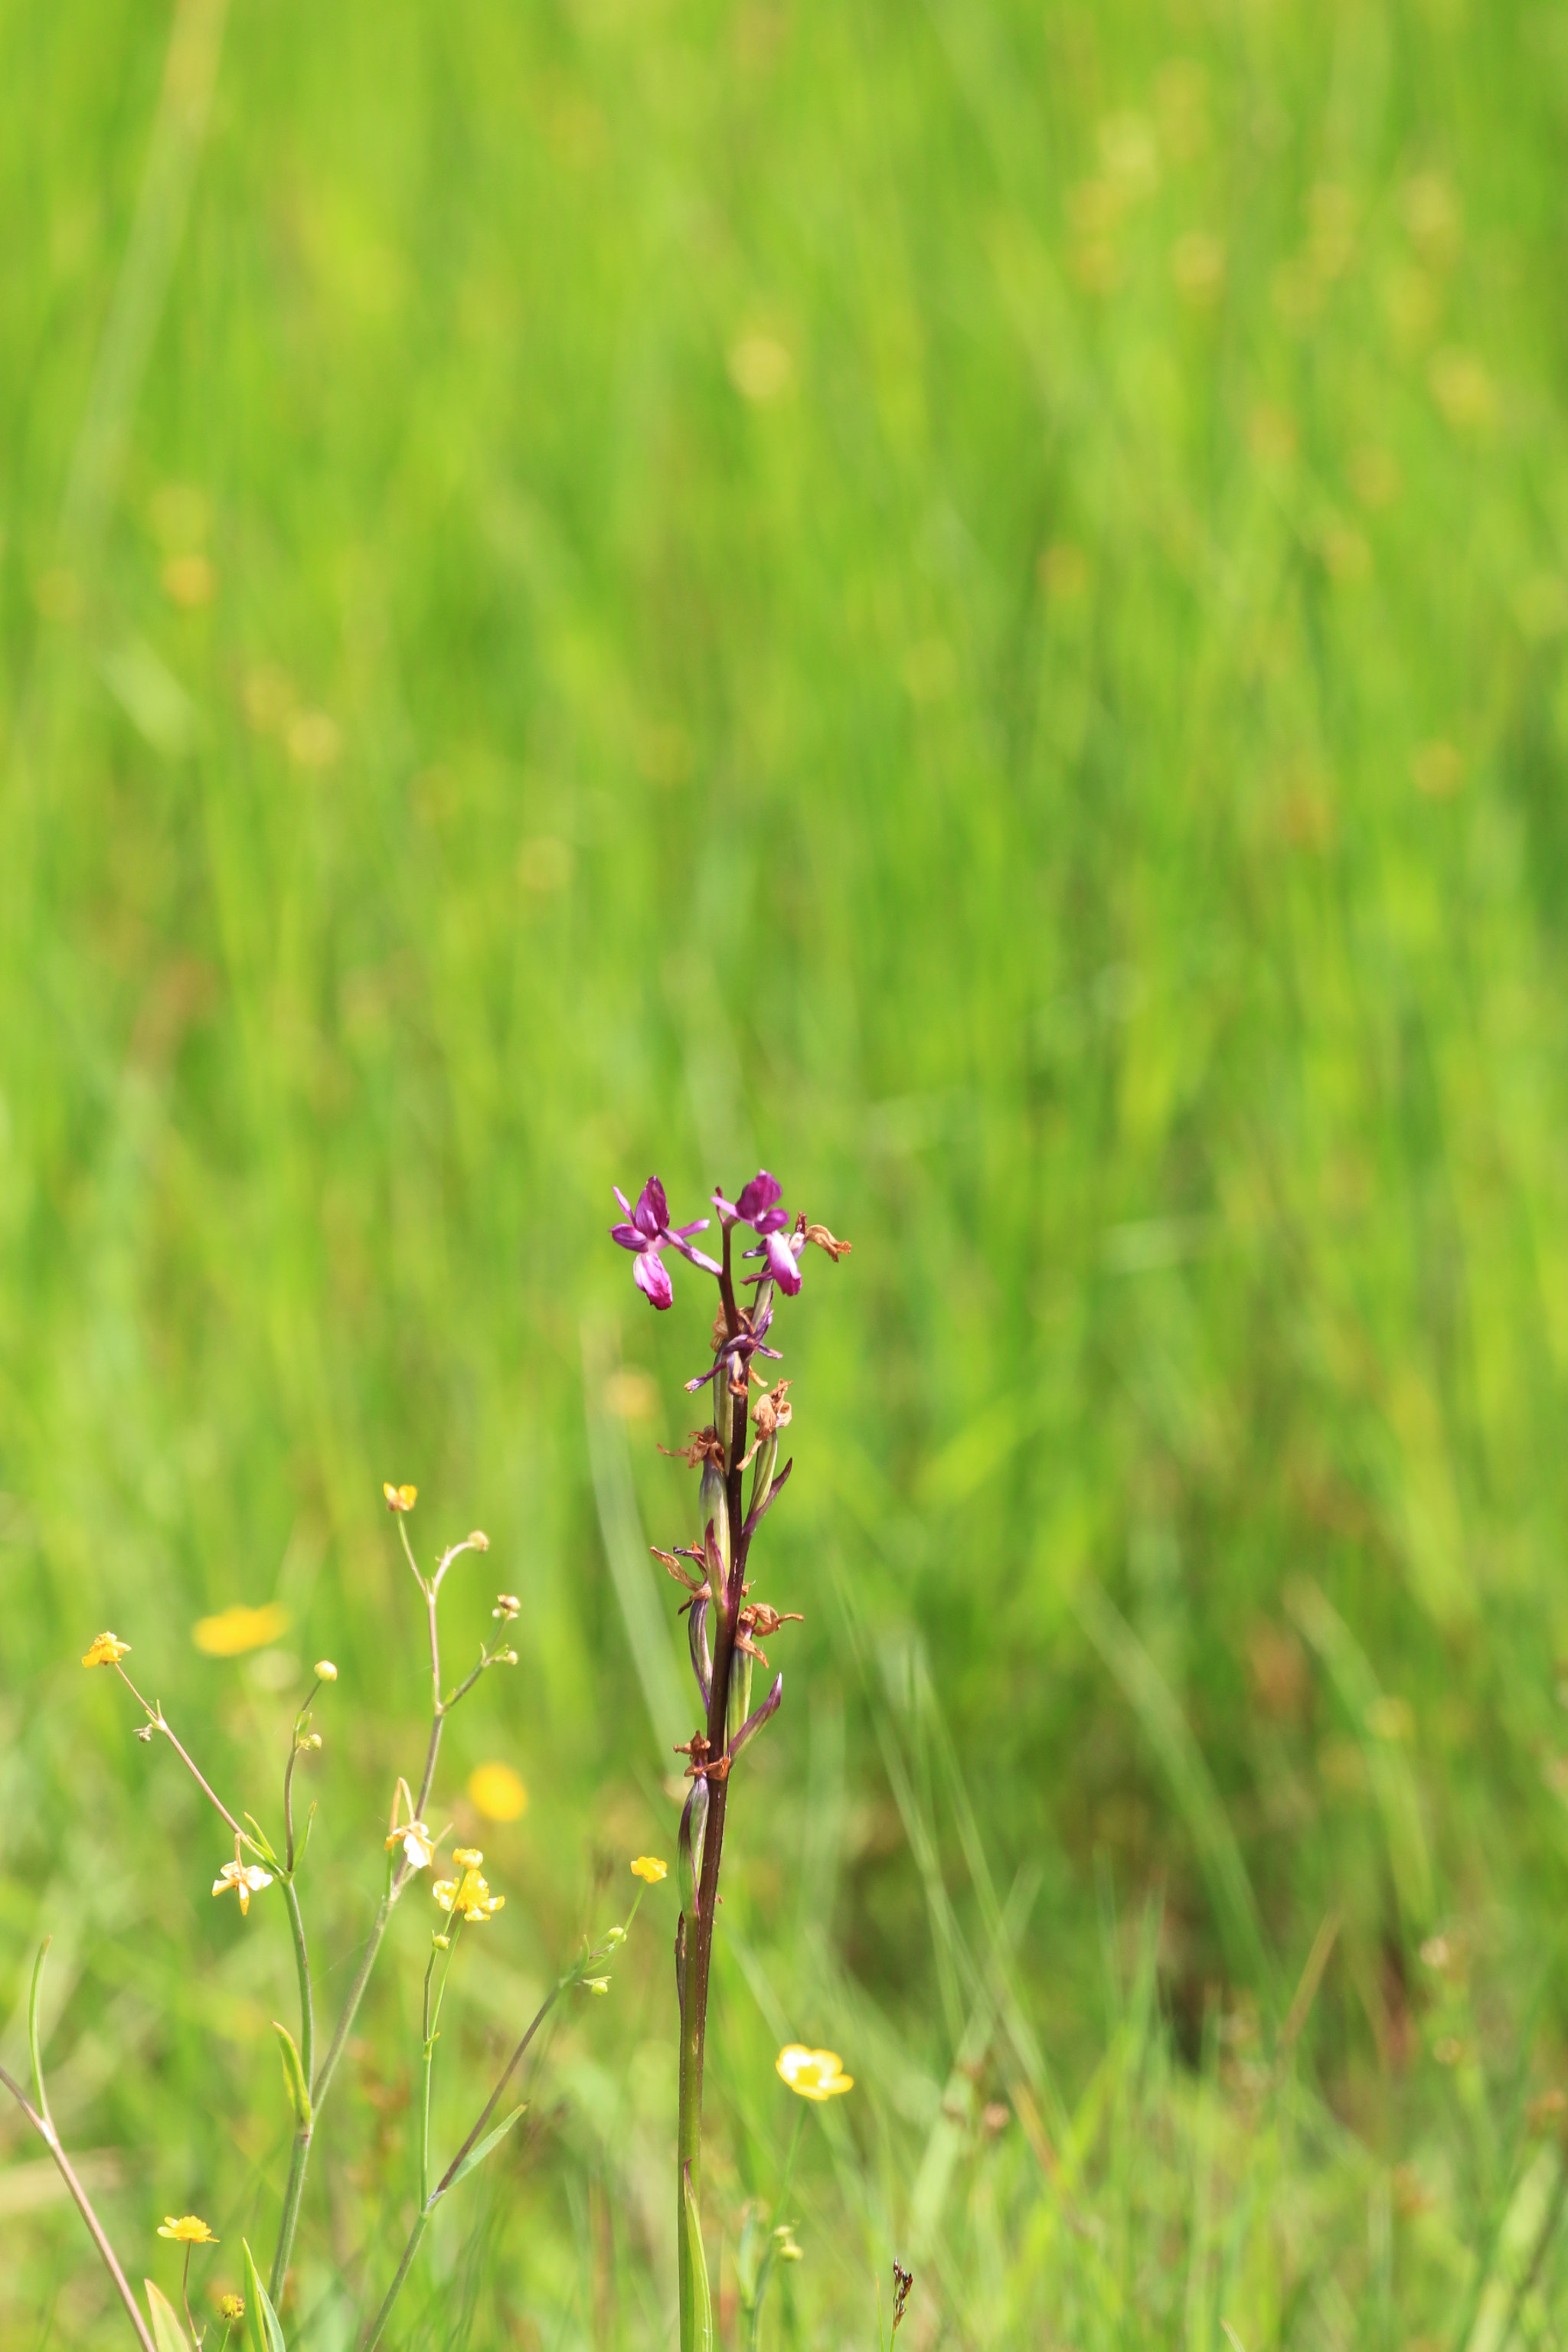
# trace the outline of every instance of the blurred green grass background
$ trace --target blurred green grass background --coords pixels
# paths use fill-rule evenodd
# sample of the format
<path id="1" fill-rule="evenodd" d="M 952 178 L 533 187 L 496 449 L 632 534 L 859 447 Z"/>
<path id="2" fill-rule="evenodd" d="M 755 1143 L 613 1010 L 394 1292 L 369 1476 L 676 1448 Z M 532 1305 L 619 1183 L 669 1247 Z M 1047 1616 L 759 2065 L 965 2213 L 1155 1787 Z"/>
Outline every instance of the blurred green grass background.
<path id="1" fill-rule="evenodd" d="M 675 1808 L 609 1559 L 692 1532 L 676 1467 L 709 1301 L 678 1269 L 676 1311 L 656 1321 L 605 1238 L 611 1187 L 662 1174 L 688 1216 L 715 1182 L 782 1173 L 794 1205 L 854 1237 L 786 1311 L 796 1480 L 771 1523 L 761 1590 L 807 1620 L 732 1817 L 709 2088 L 721 2311 L 747 2194 L 772 2195 L 792 2117 L 771 2057 L 785 2034 L 832 2042 L 858 2090 L 811 2125 L 795 2199 L 805 2253 L 764 2339 L 869 2346 L 876 2273 L 918 2273 L 906 2341 L 1046 2347 L 1507 2346 L 1557 2340 L 1568 2291 L 1557 2115 L 1567 2083 L 1564 17 L 1500 0 L 142 0 L 0 12 L 0 1997 L 11 2063 L 37 1938 L 56 1936 L 47 2056 L 67 2143 L 82 2151 L 123 2256 L 174 2287 L 151 2231 L 165 2210 L 270 2243 L 287 2116 L 267 2021 L 292 2001 L 279 1906 L 219 1916 L 206 1886 L 224 1856 L 193 1790 L 131 1737 L 123 1695 L 75 1661 L 101 1624 L 231 1801 L 274 1816 L 289 1654 L 340 1666 L 306 1902 L 326 2008 L 378 1885 L 381 1824 L 422 1750 L 419 1617 L 378 1498 L 383 1477 L 417 1481 L 426 1551 L 477 1522 L 493 1549 L 447 1626 L 449 1655 L 487 1631 L 497 1584 L 523 1599 L 515 1674 L 489 1677 L 449 1729 L 436 1818 L 478 1828 L 462 1785 L 489 1758 L 521 1772 L 523 1819 L 483 1837 L 509 1902 L 455 1980 L 437 2137 L 456 2143 L 520 2006 L 624 1898 L 626 1857 L 672 1849 Z M 612 1999 L 574 2017 L 533 2091 L 531 2135 L 434 2237 L 399 2342 L 557 2349 L 666 2342 L 673 2306 L 671 1884 L 646 1905 Z M 387 1946 L 353 2082 L 327 2122 L 300 2236 L 289 2323 L 304 2352 L 340 2352 L 402 2239 L 426 1918 L 411 1897 Z M 118 2343 L 121 2327 L 71 2212 L 13 2120 L 0 2121 L 0 2333 L 8 2347 Z M 291 1613 L 286 1649 L 218 1664 L 191 1625 L 234 1601 Z"/>

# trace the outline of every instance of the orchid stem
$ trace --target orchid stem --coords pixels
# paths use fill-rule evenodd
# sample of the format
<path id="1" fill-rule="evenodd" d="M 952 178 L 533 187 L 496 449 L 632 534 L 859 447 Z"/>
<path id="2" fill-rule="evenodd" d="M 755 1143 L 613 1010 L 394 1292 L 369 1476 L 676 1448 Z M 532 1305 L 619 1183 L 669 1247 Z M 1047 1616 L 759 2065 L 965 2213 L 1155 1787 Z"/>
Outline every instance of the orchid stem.
<path id="1" fill-rule="evenodd" d="M 689 1924 L 680 2023 L 677 2185 L 681 2352 L 694 2352 L 696 2313 L 686 2181 L 689 2175 L 694 2201 L 700 2207 L 701 2104 L 712 1938 L 718 1899 L 727 1797 L 727 1774 L 708 1779 L 709 1801 L 696 1916 Z M 731 1422 L 725 1447 L 730 1569 L 726 1592 L 715 1595 L 715 1637 L 707 1733 L 709 1759 L 721 1759 L 726 1747 L 730 1673 L 744 1581 L 743 1458 L 746 1451 L 749 1387 L 744 1381 L 739 1391 L 730 1388 Z M 731 1273 L 731 1228 L 725 1223 L 720 1286 L 727 1333 L 732 1339 L 742 1328 Z"/>

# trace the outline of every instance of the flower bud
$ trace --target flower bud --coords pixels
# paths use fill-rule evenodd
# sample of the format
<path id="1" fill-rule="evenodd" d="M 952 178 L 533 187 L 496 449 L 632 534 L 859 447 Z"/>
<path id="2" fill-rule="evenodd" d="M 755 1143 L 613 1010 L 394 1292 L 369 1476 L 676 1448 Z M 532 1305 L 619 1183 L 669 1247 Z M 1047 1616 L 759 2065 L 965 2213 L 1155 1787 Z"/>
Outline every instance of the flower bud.
<path id="1" fill-rule="evenodd" d="M 608 1993 L 610 1979 L 603 1977 L 590 1977 L 582 1979 L 583 1989 L 590 1994 L 602 1997 Z"/>
<path id="2" fill-rule="evenodd" d="M 319 1681 L 333 1684 L 338 1678 L 338 1670 L 334 1663 L 329 1660 L 324 1659 L 317 1661 L 312 1671 Z"/>
<path id="3" fill-rule="evenodd" d="M 694 1779 L 682 1816 L 678 1841 L 678 1875 L 683 1913 L 695 1916 L 697 1909 L 697 1895 L 700 1882 L 710 1792 L 705 1776 Z"/>
<path id="4" fill-rule="evenodd" d="M 700 1514 L 704 1533 L 710 1522 L 713 1527 L 715 1539 L 726 1582 L 731 1568 L 731 1535 L 725 1480 L 717 1465 L 710 1460 L 704 1464 L 700 1492 Z M 714 1599 L 718 1601 L 722 1597 L 715 1592 Z"/>
<path id="5" fill-rule="evenodd" d="M 311 1733 L 303 1744 L 315 1751 L 320 1751 L 323 1745 L 321 1735 L 318 1733 Z"/>
<path id="6" fill-rule="evenodd" d="M 750 1652 L 736 1648 L 731 1654 L 726 1727 L 726 1745 L 732 1741 L 751 1713 L 751 1703 L 753 1659 Z"/>

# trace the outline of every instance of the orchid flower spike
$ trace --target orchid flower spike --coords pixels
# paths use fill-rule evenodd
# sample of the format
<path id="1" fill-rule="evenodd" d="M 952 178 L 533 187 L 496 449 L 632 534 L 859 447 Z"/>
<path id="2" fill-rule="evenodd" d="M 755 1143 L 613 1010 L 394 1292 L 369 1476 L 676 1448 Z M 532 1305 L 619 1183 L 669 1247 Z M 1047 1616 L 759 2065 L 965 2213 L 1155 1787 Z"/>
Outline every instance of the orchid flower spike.
<path id="1" fill-rule="evenodd" d="M 669 1226 L 668 1202 L 662 1183 L 656 1176 L 649 1176 L 634 1208 L 618 1186 L 612 1188 L 626 1217 L 610 1229 L 612 1240 L 636 1254 L 633 1279 L 656 1309 L 668 1309 L 674 1297 L 668 1272 L 662 1264 L 661 1252 L 671 1245 L 700 1269 L 717 1276 L 721 1271 L 719 1264 L 690 1245 L 689 1236 L 707 1228 L 710 1221 L 704 1218 L 678 1228 Z"/>

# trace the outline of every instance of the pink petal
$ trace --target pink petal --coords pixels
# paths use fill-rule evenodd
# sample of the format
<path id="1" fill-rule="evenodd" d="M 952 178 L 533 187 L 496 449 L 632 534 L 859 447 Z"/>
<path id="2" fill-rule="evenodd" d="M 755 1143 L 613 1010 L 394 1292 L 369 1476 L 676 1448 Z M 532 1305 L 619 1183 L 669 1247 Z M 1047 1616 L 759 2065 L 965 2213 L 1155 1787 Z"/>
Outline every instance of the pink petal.
<path id="1" fill-rule="evenodd" d="M 649 1238 L 664 1230 L 668 1222 L 668 1202 L 661 1181 L 651 1175 L 646 1181 L 632 1216 L 634 1222 Z"/>
<path id="2" fill-rule="evenodd" d="M 742 1221 L 753 1223 L 782 1199 L 782 1185 L 769 1171 L 763 1170 L 743 1187 L 736 1206 L 736 1213 Z"/>
<path id="3" fill-rule="evenodd" d="M 798 1265 L 786 1238 L 775 1231 L 765 1237 L 765 1252 L 769 1271 L 785 1295 L 792 1296 L 797 1295 L 802 1286 L 802 1278 Z"/>
<path id="4" fill-rule="evenodd" d="M 647 1248 L 639 1254 L 634 1264 L 634 1280 L 657 1309 L 668 1309 L 672 1303 L 673 1293 L 670 1278 L 656 1248 Z M 796 1288 L 800 1280 L 796 1275 Z"/>
<path id="5" fill-rule="evenodd" d="M 630 1223 L 619 1223 L 610 1229 L 610 1237 L 625 1248 L 639 1252 L 647 1245 L 647 1237 Z"/>

